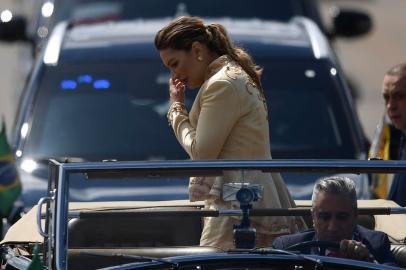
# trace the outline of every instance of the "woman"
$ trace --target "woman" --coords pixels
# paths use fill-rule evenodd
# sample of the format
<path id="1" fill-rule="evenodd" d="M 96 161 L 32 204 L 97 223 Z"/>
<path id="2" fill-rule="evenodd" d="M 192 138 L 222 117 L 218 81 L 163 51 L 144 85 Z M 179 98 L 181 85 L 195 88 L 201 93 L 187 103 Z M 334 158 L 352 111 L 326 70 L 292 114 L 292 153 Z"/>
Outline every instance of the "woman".
<path id="1" fill-rule="evenodd" d="M 234 159 L 271 159 L 267 108 L 260 80 L 261 69 L 254 63 L 249 55 L 241 49 L 233 46 L 224 27 L 218 23 L 205 26 L 201 18 L 184 16 L 174 20 L 156 34 L 155 45 L 163 62 L 171 72 L 169 87 L 171 105 L 167 114 L 169 123 L 173 128 L 179 142 L 193 160 Z M 189 185 L 190 201 L 204 200 L 207 207 L 212 209 L 239 208 L 237 203 L 223 201 L 221 196 L 223 183 L 242 181 L 264 185 L 264 197 L 258 202 L 254 203 L 254 208 L 287 207 L 294 207 L 294 203 L 284 183 L 279 174 L 251 173 L 242 177 L 235 173 L 229 173 L 220 178 L 191 178 Z M 233 248 L 233 224 L 239 224 L 238 218 L 223 217 L 221 218 L 205 218 L 200 244 L 214 246 L 225 249 Z M 252 225 L 257 229 L 257 246 L 270 246 L 276 236 L 294 232 L 298 229 L 293 219 L 281 217 L 254 218 Z M 189 89 L 200 88 L 189 114 L 184 106 L 186 85 Z"/>

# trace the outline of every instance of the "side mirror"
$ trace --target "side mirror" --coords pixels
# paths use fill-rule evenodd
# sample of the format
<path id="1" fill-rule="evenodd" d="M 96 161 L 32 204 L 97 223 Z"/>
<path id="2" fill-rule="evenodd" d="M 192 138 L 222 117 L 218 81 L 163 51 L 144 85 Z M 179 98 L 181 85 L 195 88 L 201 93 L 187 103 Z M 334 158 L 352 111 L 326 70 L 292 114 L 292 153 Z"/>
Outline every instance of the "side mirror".
<path id="1" fill-rule="evenodd" d="M 27 25 L 25 17 L 17 15 L 15 15 L 8 21 L 4 21 L 0 20 L 0 41 L 5 41 L 10 42 L 22 40 L 20 41 L 27 41 L 29 40 L 26 33 L 26 27 Z"/>
<path id="2" fill-rule="evenodd" d="M 332 35 L 334 36 L 353 37 L 362 35 L 367 33 L 371 31 L 373 25 L 371 17 L 367 13 L 359 11 L 342 9 L 338 8 L 334 11 L 333 20 L 333 24 Z"/>

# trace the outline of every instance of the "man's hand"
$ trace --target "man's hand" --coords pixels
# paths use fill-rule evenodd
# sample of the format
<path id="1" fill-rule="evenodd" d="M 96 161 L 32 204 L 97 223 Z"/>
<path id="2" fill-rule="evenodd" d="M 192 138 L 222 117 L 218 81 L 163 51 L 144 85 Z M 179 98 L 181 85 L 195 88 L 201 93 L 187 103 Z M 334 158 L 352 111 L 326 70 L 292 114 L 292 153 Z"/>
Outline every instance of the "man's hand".
<path id="1" fill-rule="evenodd" d="M 340 255 L 343 257 L 351 259 L 360 260 L 370 261 L 374 259 L 373 258 L 370 253 L 368 249 L 363 243 L 353 240 L 342 240 L 340 243 Z"/>

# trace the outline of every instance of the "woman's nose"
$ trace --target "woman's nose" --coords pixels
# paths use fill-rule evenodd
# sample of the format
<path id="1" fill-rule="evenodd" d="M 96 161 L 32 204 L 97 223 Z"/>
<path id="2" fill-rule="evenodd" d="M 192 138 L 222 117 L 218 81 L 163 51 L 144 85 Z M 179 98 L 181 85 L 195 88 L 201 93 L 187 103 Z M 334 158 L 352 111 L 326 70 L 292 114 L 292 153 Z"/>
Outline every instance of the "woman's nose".
<path id="1" fill-rule="evenodd" d="M 171 73 L 171 77 L 174 79 L 175 79 L 179 78 L 179 74 L 176 72 L 172 71 Z"/>

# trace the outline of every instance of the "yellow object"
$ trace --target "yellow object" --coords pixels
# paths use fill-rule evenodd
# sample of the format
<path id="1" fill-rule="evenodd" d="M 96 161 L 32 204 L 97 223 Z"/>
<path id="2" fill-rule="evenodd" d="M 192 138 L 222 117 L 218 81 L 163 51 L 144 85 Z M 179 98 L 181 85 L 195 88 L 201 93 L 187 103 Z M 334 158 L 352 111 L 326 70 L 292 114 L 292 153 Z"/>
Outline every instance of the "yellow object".
<path id="1" fill-rule="evenodd" d="M 391 139 L 390 128 L 386 120 L 385 115 L 379 124 L 378 124 L 369 153 L 369 159 L 375 159 L 390 160 L 390 143 Z M 372 186 L 373 192 L 377 198 L 386 198 L 388 191 L 388 174 L 372 174 Z"/>

